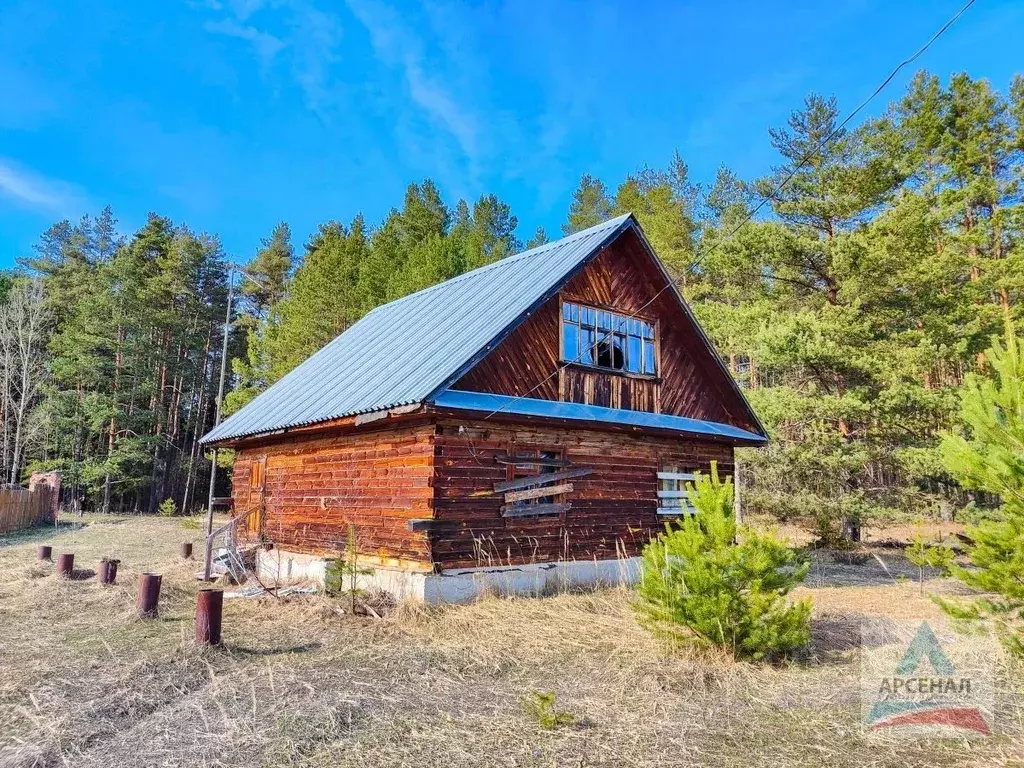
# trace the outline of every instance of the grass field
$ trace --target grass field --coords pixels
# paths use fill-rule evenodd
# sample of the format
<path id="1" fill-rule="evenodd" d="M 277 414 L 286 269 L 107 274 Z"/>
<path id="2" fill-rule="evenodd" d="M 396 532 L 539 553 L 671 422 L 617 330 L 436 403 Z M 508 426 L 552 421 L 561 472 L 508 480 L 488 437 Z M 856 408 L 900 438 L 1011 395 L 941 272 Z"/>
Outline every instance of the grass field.
<path id="1" fill-rule="evenodd" d="M 36 531 L 0 541 L 0 766 L 694 766 L 921 766 L 1022 765 L 1024 704 L 1020 681 L 1004 669 L 998 712 L 999 734 L 989 738 L 900 743 L 862 735 L 858 691 L 858 620 L 864 616 L 943 619 L 914 583 L 899 583 L 899 557 L 890 553 L 860 566 L 863 578 L 855 579 L 826 557 L 816 562 L 806 589 L 815 602 L 814 642 L 807 659 L 780 667 L 749 665 L 694 652 L 668 655 L 633 619 L 626 590 L 514 600 L 487 599 L 471 606 L 429 609 L 404 605 L 382 618 L 347 616 L 331 600 L 318 596 L 237 599 L 225 602 L 224 648 L 203 651 L 192 646 L 196 562 L 179 560 L 179 542 L 198 536 L 171 519 L 97 519 L 68 532 Z M 78 568 L 95 569 L 102 555 L 122 560 L 116 587 L 101 587 L 94 579 L 58 580 L 51 565 L 34 561 L 38 544 L 53 543 L 55 552 L 74 551 Z M 135 577 L 146 569 L 164 574 L 160 619 L 143 622 L 134 616 Z M 538 690 L 557 693 L 556 708 L 571 713 L 575 723 L 548 732 L 524 710 L 522 700 Z M 945 591 L 950 585 L 932 580 L 929 591 Z"/>

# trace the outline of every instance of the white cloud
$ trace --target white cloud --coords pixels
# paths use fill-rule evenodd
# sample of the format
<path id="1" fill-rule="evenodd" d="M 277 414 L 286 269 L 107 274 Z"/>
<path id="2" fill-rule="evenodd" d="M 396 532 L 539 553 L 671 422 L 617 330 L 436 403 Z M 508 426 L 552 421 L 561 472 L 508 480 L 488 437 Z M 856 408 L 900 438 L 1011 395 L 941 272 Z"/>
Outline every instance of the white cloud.
<path id="1" fill-rule="evenodd" d="M 228 5 L 231 7 L 232 11 L 239 20 L 244 21 L 250 16 L 263 8 L 265 4 L 264 0 L 228 0 Z"/>
<path id="2" fill-rule="evenodd" d="M 477 119 L 473 114 L 461 106 L 436 78 L 431 78 L 425 74 L 419 62 L 415 60 L 407 60 L 405 64 L 405 78 L 412 99 L 432 118 L 451 133 L 469 160 L 479 161 Z"/>
<path id="3" fill-rule="evenodd" d="M 454 38 L 440 35 L 436 25 L 432 25 L 435 33 L 431 40 L 444 55 L 427 56 L 427 40 L 419 35 L 391 8 L 374 0 L 346 0 L 350 10 L 368 31 L 375 54 L 384 65 L 399 71 L 411 102 L 436 126 L 447 132 L 457 144 L 465 160 L 469 162 L 471 175 L 475 175 L 486 151 L 482 144 L 481 120 L 468 102 L 475 99 L 458 98 L 457 90 L 474 91 L 472 85 L 465 82 L 466 73 L 481 70 L 481 62 L 462 57 Z"/>
<path id="4" fill-rule="evenodd" d="M 23 207 L 55 215 L 69 215 L 83 208 L 81 196 L 71 184 L 55 179 L 50 179 L 22 167 L 11 161 L 0 158 L 0 195 Z"/>
<path id="5" fill-rule="evenodd" d="M 244 25 L 230 18 L 207 22 L 203 27 L 209 32 L 245 40 L 251 42 L 257 54 L 264 66 L 269 66 L 277 54 L 285 47 L 286 43 L 273 35 L 262 31 L 251 25 Z"/>
<path id="6" fill-rule="evenodd" d="M 276 66 L 283 68 L 302 91 L 308 108 L 323 117 L 324 110 L 332 98 L 332 85 L 329 72 L 331 65 L 337 61 L 336 49 L 340 41 L 341 28 L 334 16 L 317 8 L 306 0 L 225 0 L 207 0 L 205 10 L 215 13 L 220 17 L 204 23 L 204 29 L 212 34 L 224 35 L 248 42 L 263 66 L 265 76 Z"/>
<path id="7" fill-rule="evenodd" d="M 330 69 L 339 60 L 336 51 L 341 39 L 341 27 L 334 15 L 320 10 L 302 0 L 285 0 L 284 3 L 289 12 L 288 21 L 295 50 L 292 62 L 292 74 L 303 90 L 308 107 L 322 117 L 325 109 L 331 104 L 334 92 Z"/>

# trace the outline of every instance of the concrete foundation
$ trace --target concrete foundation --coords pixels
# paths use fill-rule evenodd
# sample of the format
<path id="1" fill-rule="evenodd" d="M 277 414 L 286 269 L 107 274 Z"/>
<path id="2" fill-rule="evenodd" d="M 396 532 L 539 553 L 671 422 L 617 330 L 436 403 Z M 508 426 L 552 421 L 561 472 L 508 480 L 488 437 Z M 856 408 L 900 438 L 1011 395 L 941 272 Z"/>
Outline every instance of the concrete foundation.
<path id="1" fill-rule="evenodd" d="M 635 584 L 640 574 L 640 557 L 609 560 L 575 561 L 507 566 L 448 569 L 438 573 L 408 569 L 375 567 L 372 574 L 359 574 L 356 585 L 361 589 L 377 588 L 389 593 L 398 600 L 411 599 L 433 604 L 444 603 L 470 603 L 486 594 L 535 596 L 555 593 L 573 588 L 630 585 Z M 308 580 L 323 585 L 327 562 L 326 558 L 274 549 L 257 553 L 257 568 L 261 579 L 267 582 L 288 583 Z"/>

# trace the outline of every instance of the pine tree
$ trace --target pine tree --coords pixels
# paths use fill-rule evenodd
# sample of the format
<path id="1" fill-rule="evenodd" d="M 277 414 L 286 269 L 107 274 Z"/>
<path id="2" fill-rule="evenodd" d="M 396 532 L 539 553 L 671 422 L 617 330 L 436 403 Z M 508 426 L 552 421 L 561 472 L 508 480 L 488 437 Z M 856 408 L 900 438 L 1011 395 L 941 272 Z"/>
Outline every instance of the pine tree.
<path id="1" fill-rule="evenodd" d="M 250 301 L 250 313 L 257 319 L 265 319 L 271 307 L 284 298 L 288 281 L 292 275 L 294 254 L 291 242 L 291 232 L 287 223 L 281 222 L 274 227 L 270 237 L 262 240 L 262 247 L 256 255 L 245 267 L 245 271 L 256 279 L 258 283 L 248 280 L 242 280 L 239 293 Z"/>
<path id="2" fill-rule="evenodd" d="M 967 535 L 972 540 L 967 553 L 973 568 L 954 568 L 954 574 L 968 586 L 993 596 L 978 598 L 966 604 L 948 601 L 942 604 L 954 617 L 971 620 L 992 619 L 1010 650 L 1024 655 L 1024 355 L 1014 325 L 1007 319 L 1004 340 L 995 337 L 986 355 L 987 375 L 971 374 L 965 381 L 961 395 L 961 415 L 968 434 L 948 434 L 942 441 L 942 456 L 946 468 L 966 488 L 983 491 L 998 496 L 1002 503 L 996 516 L 968 528 Z"/>
<path id="3" fill-rule="evenodd" d="M 533 236 L 528 239 L 525 245 L 526 250 L 536 248 L 549 242 L 549 239 L 544 228 L 542 227 L 538 227 Z"/>
<path id="4" fill-rule="evenodd" d="M 686 488 L 696 513 L 684 517 L 678 524 L 667 524 L 666 532 L 645 548 L 635 607 L 640 622 L 668 640 L 721 647 L 741 658 L 760 659 L 780 657 L 803 647 L 810 641 L 810 602 L 787 603 L 786 596 L 805 577 L 809 564 L 799 564 L 794 553 L 771 535 L 738 526 L 732 513 L 733 489 L 731 478 L 722 483 L 714 463 L 710 475 L 700 477 Z"/>
<path id="5" fill-rule="evenodd" d="M 573 194 L 567 222 L 562 227 L 564 235 L 568 235 L 595 225 L 612 217 L 613 202 L 610 198 L 607 188 L 603 181 L 585 173 L 581 179 L 579 185 Z"/>
<path id="6" fill-rule="evenodd" d="M 271 384 L 345 330 L 364 313 L 363 298 L 359 291 L 361 268 L 369 253 L 369 243 L 362 217 L 356 217 L 348 227 L 336 222 L 322 225 L 306 246 L 306 254 L 289 287 L 288 295 L 274 306 L 268 321 L 249 336 L 248 366 L 236 362 L 235 369 L 242 379 L 243 388 L 237 388 L 228 402 L 232 409 L 239 407 L 263 387 Z"/>
<path id="7" fill-rule="evenodd" d="M 404 205 L 398 221 L 398 227 L 403 247 L 409 250 L 434 235 L 442 236 L 448 234 L 451 223 L 451 214 L 441 197 L 439 190 L 433 181 L 427 179 L 421 184 L 410 184 L 405 193 Z"/>
<path id="8" fill-rule="evenodd" d="M 466 257 L 465 268 L 472 269 L 502 259 L 521 250 L 521 244 L 514 233 L 519 222 L 511 212 L 511 207 L 492 194 L 482 196 L 474 203 L 472 214 L 468 219 L 459 220 L 461 215 L 457 216 L 457 222 L 451 235 L 462 241 Z"/>
<path id="9" fill-rule="evenodd" d="M 412 250 L 402 271 L 396 278 L 392 285 L 393 294 L 397 297 L 404 296 L 456 276 L 466 271 L 467 257 L 464 245 L 458 238 L 433 235 Z"/>
<path id="10" fill-rule="evenodd" d="M 689 270 L 695 259 L 697 225 L 695 218 L 696 189 L 688 182 L 688 169 L 680 156 L 675 154 L 667 170 L 645 169 L 628 177 L 617 189 L 613 210 L 615 214 L 632 213 L 636 216 L 653 248 L 680 284 L 685 287 Z"/>

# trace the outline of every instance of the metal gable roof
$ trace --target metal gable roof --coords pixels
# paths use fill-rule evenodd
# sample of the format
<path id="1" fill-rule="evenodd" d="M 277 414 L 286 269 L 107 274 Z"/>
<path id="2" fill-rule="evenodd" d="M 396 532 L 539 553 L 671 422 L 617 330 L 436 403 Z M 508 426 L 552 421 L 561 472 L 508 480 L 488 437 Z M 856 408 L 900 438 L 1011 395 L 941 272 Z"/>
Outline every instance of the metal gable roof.
<path id="1" fill-rule="evenodd" d="M 213 443 L 317 423 L 343 417 L 423 402 L 435 394 L 480 351 L 494 345 L 518 320 L 548 298 L 575 269 L 636 221 L 628 213 L 562 239 L 498 261 L 376 308 L 203 437 L 202 443 Z"/>

